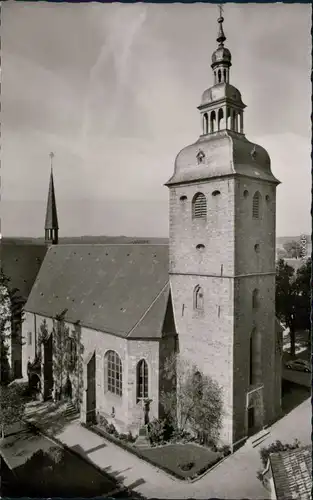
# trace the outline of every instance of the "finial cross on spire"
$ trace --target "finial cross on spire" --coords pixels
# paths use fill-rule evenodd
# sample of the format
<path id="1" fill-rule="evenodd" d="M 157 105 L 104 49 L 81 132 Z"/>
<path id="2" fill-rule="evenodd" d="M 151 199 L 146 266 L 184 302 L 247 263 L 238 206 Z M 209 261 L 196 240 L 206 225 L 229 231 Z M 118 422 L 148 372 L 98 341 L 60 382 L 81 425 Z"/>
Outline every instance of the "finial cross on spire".
<path id="1" fill-rule="evenodd" d="M 53 159 L 55 155 L 54 154 L 53 152 L 50 152 L 49 157 L 50 157 L 51 169 L 52 170 L 53 163 Z"/>
<path id="2" fill-rule="evenodd" d="M 222 3 L 221 3 L 218 5 L 220 17 L 218 19 L 219 26 L 219 30 L 218 34 L 217 41 L 219 44 L 219 46 L 223 46 L 223 44 L 226 39 L 223 29 L 223 23 L 224 19 L 223 17 L 224 7 Z"/>

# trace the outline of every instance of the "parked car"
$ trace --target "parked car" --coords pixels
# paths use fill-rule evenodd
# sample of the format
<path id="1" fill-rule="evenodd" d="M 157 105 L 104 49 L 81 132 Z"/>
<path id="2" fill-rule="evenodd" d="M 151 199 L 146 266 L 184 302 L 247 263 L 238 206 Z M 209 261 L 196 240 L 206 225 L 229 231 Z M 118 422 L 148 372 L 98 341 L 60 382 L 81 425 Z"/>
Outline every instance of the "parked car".
<path id="1" fill-rule="evenodd" d="M 297 360 L 293 360 L 286 362 L 286 368 L 288 369 L 305 372 L 311 372 L 312 370 L 311 364 L 307 361 L 302 359 L 295 359 Z"/>

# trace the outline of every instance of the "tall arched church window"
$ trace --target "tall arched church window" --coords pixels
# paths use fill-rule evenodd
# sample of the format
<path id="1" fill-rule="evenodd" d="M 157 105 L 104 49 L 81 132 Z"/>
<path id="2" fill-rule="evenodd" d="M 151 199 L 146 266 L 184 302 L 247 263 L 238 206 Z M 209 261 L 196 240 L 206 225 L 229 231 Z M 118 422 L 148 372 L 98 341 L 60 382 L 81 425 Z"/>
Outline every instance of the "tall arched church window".
<path id="1" fill-rule="evenodd" d="M 219 68 L 218 73 L 218 83 L 221 83 L 221 71 Z"/>
<path id="2" fill-rule="evenodd" d="M 258 191 L 254 194 L 252 202 L 252 217 L 255 219 L 259 219 L 260 217 L 260 194 Z"/>
<path id="3" fill-rule="evenodd" d="M 194 290 L 194 309 L 199 310 L 203 310 L 204 306 L 204 304 L 203 289 L 198 285 L 197 285 Z"/>
<path id="4" fill-rule="evenodd" d="M 205 195 L 202 193 L 197 193 L 194 197 L 192 201 L 192 215 L 193 219 L 206 219 L 207 215 L 207 204 Z"/>
<path id="5" fill-rule="evenodd" d="M 136 398 L 137 404 L 140 400 L 148 398 L 148 366 L 145 360 L 143 359 L 138 362 L 137 367 L 137 381 Z"/>
<path id="6" fill-rule="evenodd" d="M 122 365 L 119 355 L 114 351 L 110 350 L 105 354 L 106 387 L 107 391 L 122 397 Z"/>

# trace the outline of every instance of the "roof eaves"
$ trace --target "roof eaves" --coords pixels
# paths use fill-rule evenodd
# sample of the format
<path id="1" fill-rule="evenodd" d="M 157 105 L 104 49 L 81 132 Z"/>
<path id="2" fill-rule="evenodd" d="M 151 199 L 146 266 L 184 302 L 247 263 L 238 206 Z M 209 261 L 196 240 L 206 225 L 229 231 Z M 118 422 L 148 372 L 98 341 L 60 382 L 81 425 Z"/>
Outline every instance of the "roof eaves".
<path id="1" fill-rule="evenodd" d="M 75 325 L 79 320 L 79 325 L 82 327 L 91 329 L 92 330 L 111 335 L 116 336 L 123 338 L 127 338 L 127 332 L 124 332 L 111 329 L 107 329 L 104 327 L 94 326 L 87 322 L 78 319 L 74 319 L 70 317 L 65 316 L 64 320 L 68 323 Z M 36 314 L 38 316 L 42 316 L 47 318 L 56 319 L 59 313 L 56 313 L 52 316 L 48 313 L 46 311 L 32 310 L 32 308 L 25 308 L 24 311 L 32 314 Z"/>

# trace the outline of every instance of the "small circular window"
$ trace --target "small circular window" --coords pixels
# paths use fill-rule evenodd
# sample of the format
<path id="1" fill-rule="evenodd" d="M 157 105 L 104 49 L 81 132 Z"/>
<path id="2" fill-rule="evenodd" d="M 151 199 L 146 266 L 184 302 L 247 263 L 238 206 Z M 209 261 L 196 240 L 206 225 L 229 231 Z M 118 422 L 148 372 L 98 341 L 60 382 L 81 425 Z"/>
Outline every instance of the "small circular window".
<path id="1" fill-rule="evenodd" d="M 187 196 L 186 195 L 182 195 L 180 198 L 180 201 L 183 202 L 187 201 Z"/>
<path id="2" fill-rule="evenodd" d="M 259 244 L 255 244 L 254 247 L 255 252 L 258 253 L 260 252 L 260 245 Z"/>
<path id="3" fill-rule="evenodd" d="M 217 196 L 221 194 L 219 190 L 216 190 L 212 192 L 212 196 L 215 196 L 213 197 Z"/>
<path id="4" fill-rule="evenodd" d="M 268 201 L 269 203 L 270 199 L 269 194 L 268 196 L 267 194 L 265 198 L 267 203 Z"/>
<path id="5" fill-rule="evenodd" d="M 206 247 L 202 244 L 198 244 L 196 247 L 197 250 L 199 251 L 203 251 L 205 248 Z"/>
<path id="6" fill-rule="evenodd" d="M 244 190 L 243 194 L 244 198 L 247 198 L 249 194 L 248 191 L 249 190 Z"/>

